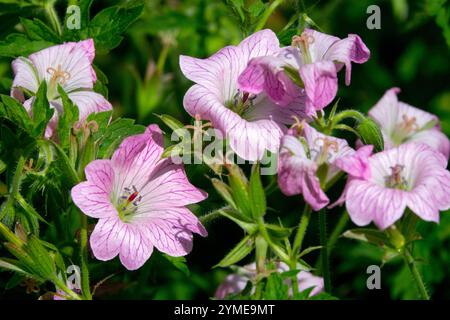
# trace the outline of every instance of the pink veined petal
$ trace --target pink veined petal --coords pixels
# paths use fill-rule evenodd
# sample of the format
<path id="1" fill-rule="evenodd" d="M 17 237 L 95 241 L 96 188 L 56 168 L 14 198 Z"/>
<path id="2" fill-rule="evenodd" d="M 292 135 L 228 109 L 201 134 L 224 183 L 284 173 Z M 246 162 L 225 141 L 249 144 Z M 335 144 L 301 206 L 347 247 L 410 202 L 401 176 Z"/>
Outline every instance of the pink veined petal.
<path id="1" fill-rule="evenodd" d="M 373 149 L 373 145 L 369 145 L 359 148 L 354 154 L 336 159 L 335 164 L 340 170 L 344 171 L 350 175 L 354 177 L 366 180 L 370 179 L 371 175 L 370 167 L 368 159 L 372 153 Z"/>
<path id="2" fill-rule="evenodd" d="M 312 59 L 312 63 L 324 60 L 325 55 L 331 46 L 335 43 L 340 40 L 338 37 L 333 36 L 323 33 L 316 31 L 312 29 L 305 28 L 304 33 L 313 41 L 308 44 L 308 49 Z"/>
<path id="3" fill-rule="evenodd" d="M 146 182 L 148 178 L 152 173 L 164 150 L 162 133 L 157 125 L 150 125 L 143 134 L 135 135 L 124 139 L 119 147 L 114 153 L 112 157 L 112 165 L 116 173 L 116 177 L 114 185 L 116 194 L 121 194 L 125 188 L 130 188 L 134 185 L 139 191 Z"/>
<path id="4" fill-rule="evenodd" d="M 329 199 L 322 189 L 321 190 L 320 182 L 314 171 L 314 172 L 309 170 L 304 173 L 302 180 L 302 190 L 303 196 L 306 202 L 311 206 L 314 211 L 318 211 L 326 207 L 329 203 Z"/>
<path id="5" fill-rule="evenodd" d="M 101 95 L 95 92 L 91 91 L 76 91 L 68 94 L 69 98 L 76 104 L 79 110 L 79 122 L 84 122 L 91 113 L 95 113 L 99 112 L 112 110 L 112 105 Z"/>
<path id="6" fill-rule="evenodd" d="M 265 91 L 272 101 L 282 106 L 285 106 L 289 104 L 298 96 L 301 89 L 294 84 L 284 72 L 283 67 L 284 63 L 282 59 L 274 56 L 269 56 L 265 57 L 258 57 L 251 60 L 247 67 L 239 77 L 238 82 L 240 89 L 246 92 L 257 94 Z"/>
<path id="7" fill-rule="evenodd" d="M 11 95 L 20 101 L 23 102 L 25 98 L 21 90 L 22 87 L 34 93 L 36 93 L 39 87 L 39 80 L 35 69 L 32 63 L 29 59 L 23 57 L 19 57 L 12 62 L 12 68 L 14 75 L 14 77 L 11 89 Z"/>
<path id="8" fill-rule="evenodd" d="M 183 166 L 172 163 L 170 159 L 163 159 L 156 167 L 153 171 L 152 175 L 148 178 L 149 182 L 140 190 L 140 195 L 142 195 L 142 200 L 139 205 L 138 210 L 139 214 L 153 211 L 155 209 L 159 209 L 179 207 L 199 202 L 204 200 L 207 198 L 207 194 L 193 186 L 188 180 Z"/>
<path id="9" fill-rule="evenodd" d="M 129 270 L 136 270 L 143 266 L 145 262 L 149 259 L 153 251 L 153 246 L 150 239 L 149 234 L 149 229 L 145 226 L 131 224 L 127 224 L 122 236 L 119 257 L 122 264 Z"/>
<path id="10" fill-rule="evenodd" d="M 152 212 L 152 217 L 148 216 L 138 220 L 143 222 L 148 230 L 148 237 L 152 244 L 160 251 L 173 256 L 183 256 L 187 254 L 192 250 L 193 242 L 193 233 L 199 234 L 202 236 L 206 236 L 207 232 L 198 219 L 187 209 L 187 208 L 181 207 L 183 208 L 176 208 L 166 209 L 159 211 L 156 210 Z"/>
<path id="11" fill-rule="evenodd" d="M 299 71 L 305 86 L 305 90 L 306 94 L 313 105 L 317 110 L 321 110 L 333 100 L 337 92 L 337 77 L 335 64 L 329 61 L 324 61 L 311 64 L 303 65 Z"/>
<path id="12" fill-rule="evenodd" d="M 91 217 L 98 218 L 105 218 L 118 215 L 116 208 L 113 205 L 110 198 L 113 186 L 114 177 L 114 173 L 109 160 L 95 160 L 87 165 L 85 170 L 87 179 L 89 181 L 82 182 L 73 187 L 71 191 L 71 195 L 74 202 L 80 209 L 85 214 Z"/>
<path id="13" fill-rule="evenodd" d="M 92 64 L 95 57 L 95 51 L 94 40 L 92 39 L 87 39 L 77 43 L 79 47 L 83 50 L 85 54 L 88 58 L 91 64 Z M 91 73 L 94 84 L 95 83 L 97 79 L 95 71 L 93 67 L 91 67 Z"/>
<path id="14" fill-rule="evenodd" d="M 433 128 L 433 129 L 421 131 L 412 135 L 407 141 L 412 142 L 424 143 L 443 154 L 448 161 L 450 154 L 450 141 L 448 137 L 437 128 Z"/>
<path id="15" fill-rule="evenodd" d="M 90 237 L 90 246 L 95 257 L 100 260 L 105 261 L 112 259 L 119 254 L 123 238 L 126 232 L 127 225 L 120 220 L 118 216 L 115 216 L 107 218 L 99 219 Z"/>
<path id="16" fill-rule="evenodd" d="M 372 118 L 380 125 L 383 132 L 389 138 L 396 127 L 398 119 L 398 100 L 397 95 L 401 90 L 398 88 L 392 88 L 387 90 L 381 99 L 369 110 L 368 114 Z"/>
<path id="17" fill-rule="evenodd" d="M 372 203 L 371 207 L 369 203 L 369 210 L 376 210 L 374 220 L 373 220 L 375 224 L 379 229 L 383 230 L 389 227 L 402 217 L 406 208 L 407 199 L 408 195 L 405 191 L 396 189 L 384 188 L 383 193 Z"/>
<path id="18" fill-rule="evenodd" d="M 180 56 L 180 67 L 184 75 L 189 79 L 207 88 L 224 102 L 225 100 L 232 99 L 236 91 L 237 85 L 237 80 L 249 61 L 254 57 L 272 55 L 279 49 L 279 42 L 275 34 L 270 30 L 262 30 L 257 32 L 245 39 L 237 46 L 229 46 L 222 49 L 212 56 L 206 59 L 199 59 L 186 56 Z"/>
<path id="19" fill-rule="evenodd" d="M 370 51 L 358 35 L 353 34 L 349 34 L 347 38 L 340 40 L 336 42 L 330 47 L 325 55 L 324 59 L 339 62 L 345 64 L 346 68 L 346 80 L 345 80 L 347 87 L 350 83 L 351 77 L 351 62 L 359 63 L 360 64 L 365 62 L 369 59 L 370 55 Z"/>
<path id="20" fill-rule="evenodd" d="M 376 210 L 371 206 L 370 201 L 375 201 L 382 191 L 382 188 L 370 182 L 366 181 L 353 179 L 348 182 L 347 194 L 346 201 L 346 207 L 352 222 L 359 226 L 363 226 L 367 225 L 374 219 L 376 214 Z"/>
<path id="21" fill-rule="evenodd" d="M 29 57 L 36 69 L 40 81 L 45 80 L 49 82 L 55 70 L 59 69 L 65 73 L 65 80 L 61 84 L 66 92 L 70 92 L 77 89 L 84 88 L 92 89 L 95 81 L 91 64 L 90 57 L 82 46 L 74 42 L 69 42 L 64 44 L 50 47 L 32 54 Z"/>
<path id="22" fill-rule="evenodd" d="M 202 119 L 208 120 L 230 140 L 230 145 L 233 150 L 240 157 L 246 160 L 254 161 L 262 158 L 266 149 L 272 152 L 277 152 L 282 134 L 286 130 L 284 126 L 270 119 L 262 119 L 254 121 L 247 121 L 234 112 L 223 105 L 217 99 L 208 89 L 199 85 L 194 85 L 189 89 L 184 98 L 184 105 L 187 111 L 192 115 L 200 115 Z"/>

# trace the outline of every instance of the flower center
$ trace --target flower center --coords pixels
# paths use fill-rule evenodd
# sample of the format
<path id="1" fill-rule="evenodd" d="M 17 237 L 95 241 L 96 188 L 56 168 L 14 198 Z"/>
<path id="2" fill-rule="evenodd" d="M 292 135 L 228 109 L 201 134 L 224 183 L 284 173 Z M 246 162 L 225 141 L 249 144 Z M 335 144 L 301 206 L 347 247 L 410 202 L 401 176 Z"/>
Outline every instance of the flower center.
<path id="1" fill-rule="evenodd" d="M 315 161 L 319 164 L 322 164 L 328 162 L 331 156 L 331 152 L 333 152 L 337 153 L 339 150 L 339 146 L 337 142 L 337 141 L 330 139 L 326 137 L 318 137 L 314 142 L 315 146 L 319 145 L 319 150 L 316 150 L 317 156 L 317 161 Z M 322 144 L 320 145 L 319 141 L 322 141 Z"/>
<path id="2" fill-rule="evenodd" d="M 47 68 L 46 72 L 51 75 L 48 86 L 48 90 L 47 95 L 49 99 L 57 95 L 57 87 L 58 83 L 62 85 L 68 80 L 72 77 L 71 76 L 69 72 L 62 70 L 61 65 L 58 65 L 56 69 L 52 67 Z"/>
<path id="3" fill-rule="evenodd" d="M 243 116 L 246 111 L 251 107 L 253 106 L 253 102 L 256 97 L 256 95 L 248 93 L 249 92 L 241 92 L 239 89 L 233 98 L 233 99 L 227 102 L 226 106 L 233 111 L 241 116 Z"/>
<path id="4" fill-rule="evenodd" d="M 393 140 L 396 145 L 403 143 L 411 134 L 419 130 L 420 130 L 416 117 L 409 117 L 405 113 L 402 117 L 402 121 L 398 124 L 397 129 L 394 133 Z"/>
<path id="5" fill-rule="evenodd" d="M 313 42 L 314 44 L 314 37 L 306 32 L 303 32 L 300 36 L 296 35 L 292 38 L 291 46 L 298 47 L 302 53 L 304 60 L 305 63 L 308 64 L 312 63 L 312 59 L 309 51 L 309 47 Z"/>
<path id="6" fill-rule="evenodd" d="M 402 175 L 402 171 L 406 168 L 402 165 L 398 165 L 398 164 L 390 168 L 392 173 L 389 175 L 385 177 L 385 183 L 386 187 L 396 189 L 404 190 L 408 190 L 408 185 L 406 180 Z"/>
<path id="7" fill-rule="evenodd" d="M 139 193 L 134 184 L 131 188 L 125 187 L 122 195 L 118 201 L 118 210 L 120 219 L 125 222 L 128 222 L 130 218 L 136 211 L 138 204 L 142 199 L 142 197 Z"/>

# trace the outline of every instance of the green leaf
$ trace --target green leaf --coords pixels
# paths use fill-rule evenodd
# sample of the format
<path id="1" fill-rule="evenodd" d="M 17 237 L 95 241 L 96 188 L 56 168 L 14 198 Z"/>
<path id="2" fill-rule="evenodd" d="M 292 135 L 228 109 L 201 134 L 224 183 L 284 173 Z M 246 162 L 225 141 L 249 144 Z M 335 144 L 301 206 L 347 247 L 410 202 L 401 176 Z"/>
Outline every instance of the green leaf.
<path id="1" fill-rule="evenodd" d="M 227 267 L 231 265 L 235 264 L 240 261 L 244 258 L 251 253 L 255 245 L 255 240 L 253 236 L 247 235 L 214 267 Z"/>
<path id="2" fill-rule="evenodd" d="M 322 246 L 311 246 L 313 247 L 309 247 L 302 251 L 298 256 L 298 258 L 300 258 L 314 251 L 319 250 L 323 248 Z"/>
<path id="3" fill-rule="evenodd" d="M 289 287 L 284 281 L 283 277 L 278 273 L 271 273 L 267 280 L 266 285 L 264 290 L 263 299 L 270 300 L 287 300 L 289 297 Z"/>
<path id="4" fill-rule="evenodd" d="M 273 224 L 265 224 L 265 226 L 271 238 L 277 240 L 281 240 L 286 238 L 289 237 L 293 229 Z"/>
<path id="5" fill-rule="evenodd" d="M 122 35 L 131 23 L 135 21 L 140 15 L 144 7 L 143 5 L 137 5 L 132 1 L 122 6 L 115 6 L 107 8 L 99 12 L 89 23 L 89 36 L 94 38 L 97 50 L 104 53 L 118 46 L 123 39 Z"/>
<path id="6" fill-rule="evenodd" d="M 184 273 L 187 276 L 191 275 L 188 267 L 186 263 L 186 258 L 184 257 L 173 257 L 166 254 L 163 254 L 163 257 L 168 261 L 177 269 Z"/>
<path id="7" fill-rule="evenodd" d="M 387 237 L 384 232 L 378 230 L 372 229 L 362 228 L 358 228 L 360 229 L 352 229 L 345 232 L 344 231 L 343 237 L 350 239 L 358 240 L 363 242 L 367 242 L 375 245 L 382 246 L 389 243 L 389 239 Z"/>
<path id="8" fill-rule="evenodd" d="M 10 120 L 15 123 L 27 132 L 31 134 L 33 127 L 32 119 L 23 105 L 15 99 L 9 96 L 5 95 L 1 95 L 1 99 L 4 104 L 0 104 L 0 116 L 4 117 Z"/>
<path id="9" fill-rule="evenodd" d="M 11 259 L 5 258 L 1 258 L 0 261 L 0 268 L 3 269 L 16 272 L 19 273 L 23 275 L 31 276 L 29 273 L 22 269 L 22 268 L 19 261 Z"/>
<path id="10" fill-rule="evenodd" d="M 32 20 L 23 18 L 19 18 L 21 23 L 25 29 L 25 31 L 28 36 L 30 40 L 39 41 L 45 41 L 50 42 L 55 44 L 61 41 L 60 37 L 50 28 L 40 20 L 36 18 Z"/>
<path id="11" fill-rule="evenodd" d="M 17 33 L 12 34 L 8 35 L 4 41 L 0 41 L 0 56 L 10 57 L 27 56 L 34 52 L 38 51 L 51 46 L 55 43 L 43 40 L 30 40 L 26 35 Z"/>
<path id="12" fill-rule="evenodd" d="M 181 122 L 169 115 L 165 114 L 160 115 L 156 114 L 155 114 L 158 118 L 162 120 L 172 131 L 176 131 L 176 130 L 184 128 L 184 126 Z"/>
<path id="13" fill-rule="evenodd" d="M 250 200 L 248 192 L 248 183 L 246 178 L 244 174 L 241 169 L 236 165 L 232 165 L 228 168 L 229 172 L 229 177 L 228 175 L 229 184 L 232 190 L 233 199 L 239 211 L 244 215 L 248 217 L 252 217 L 252 210 L 250 204 Z"/>
<path id="14" fill-rule="evenodd" d="M 125 138 L 129 136 L 139 134 L 144 132 L 146 128 L 145 126 L 139 125 L 134 124 L 135 120 L 123 118 L 115 119 L 110 125 L 109 124 L 103 132 L 96 132 L 99 134 L 95 135 L 101 137 L 98 143 L 99 147 L 98 156 L 100 158 L 109 158 L 123 140 Z"/>
<path id="15" fill-rule="evenodd" d="M 47 98 L 47 85 L 45 80 L 40 85 L 37 93 L 32 105 L 32 111 L 34 126 L 33 132 L 33 136 L 38 137 L 42 136 L 44 133 L 48 123 L 52 117 L 55 110 L 51 108 L 49 102 Z"/>
<path id="16" fill-rule="evenodd" d="M 215 189 L 229 205 L 236 209 L 236 205 L 232 197 L 231 190 L 229 186 L 225 184 L 222 180 L 216 178 L 212 178 L 211 181 L 212 184 Z"/>
<path id="17" fill-rule="evenodd" d="M 64 150 L 68 150 L 70 145 L 70 137 L 73 125 L 78 121 L 79 117 L 79 110 L 77 106 L 71 101 L 66 93 L 62 87 L 58 85 L 58 91 L 60 95 L 62 100 L 63 112 L 59 117 L 58 124 L 58 129 L 57 131 L 60 145 Z"/>
<path id="18" fill-rule="evenodd" d="M 259 163 L 253 167 L 250 179 L 249 188 L 249 197 L 252 213 L 253 218 L 256 219 L 265 215 L 266 211 L 266 198 L 264 188 L 261 181 L 260 168 Z"/>

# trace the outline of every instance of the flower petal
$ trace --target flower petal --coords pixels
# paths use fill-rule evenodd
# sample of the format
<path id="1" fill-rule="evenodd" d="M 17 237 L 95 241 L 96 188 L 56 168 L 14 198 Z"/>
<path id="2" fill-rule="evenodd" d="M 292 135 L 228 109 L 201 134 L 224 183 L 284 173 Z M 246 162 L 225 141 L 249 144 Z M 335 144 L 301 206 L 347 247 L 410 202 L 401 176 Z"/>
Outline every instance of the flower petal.
<path id="1" fill-rule="evenodd" d="M 333 62 L 327 61 L 321 61 L 323 62 L 318 62 L 301 66 L 299 72 L 305 86 L 305 92 L 312 104 L 317 110 L 321 110 L 331 102 L 336 95 L 338 86 L 336 68 Z"/>
<path id="2" fill-rule="evenodd" d="M 122 264 L 129 270 L 136 270 L 143 266 L 143 265 L 150 257 L 153 251 L 153 246 L 150 240 L 147 228 L 139 225 L 127 224 L 122 236 L 119 257 Z"/>
<path id="3" fill-rule="evenodd" d="M 59 69 L 65 73 L 65 81 L 61 82 L 62 86 L 67 93 L 77 89 L 84 88 L 92 88 L 95 81 L 95 73 L 91 65 L 91 60 L 92 56 L 86 48 L 88 43 L 72 42 L 68 42 L 61 45 L 53 46 L 42 50 L 32 54 L 29 57 L 36 69 L 40 81 L 45 79 L 48 83 L 55 71 Z"/>
<path id="4" fill-rule="evenodd" d="M 148 236 L 152 244 L 160 251 L 173 256 L 183 256 L 187 254 L 192 250 L 193 242 L 193 237 L 192 233 L 196 233 L 206 237 L 207 232 L 200 222 L 197 217 L 192 214 L 187 208 L 172 208 L 159 211 L 155 210 L 152 213 L 152 217 L 146 217 L 142 219 L 149 231 Z"/>
<path id="5" fill-rule="evenodd" d="M 95 113 L 99 112 L 112 110 L 112 106 L 110 102 L 106 100 L 103 96 L 95 92 L 91 91 L 75 91 L 68 94 L 69 98 L 76 104 L 79 110 L 79 122 L 84 122 L 91 113 Z"/>
<path id="6" fill-rule="evenodd" d="M 386 91 L 382 98 L 370 109 L 368 113 L 370 117 L 376 121 L 388 138 L 394 131 L 397 124 L 398 118 L 398 100 L 397 95 L 400 91 L 400 89 L 395 87 Z"/>
<path id="7" fill-rule="evenodd" d="M 73 187 L 71 191 L 71 195 L 74 202 L 80 209 L 85 214 L 91 217 L 98 218 L 104 218 L 112 216 L 117 216 L 117 211 L 111 202 L 110 196 L 112 191 L 114 178 L 114 173 L 109 160 L 95 160 L 87 165 L 85 169 L 86 175 L 88 181 L 82 182 Z"/>
<path id="8" fill-rule="evenodd" d="M 14 75 L 14 77 L 11 89 L 11 95 L 20 101 L 23 102 L 25 98 L 21 90 L 23 88 L 32 92 L 35 93 L 38 91 L 39 85 L 39 81 L 37 76 L 37 72 L 34 67 L 32 63 L 29 59 L 23 57 L 19 57 L 12 62 L 12 68 Z"/>

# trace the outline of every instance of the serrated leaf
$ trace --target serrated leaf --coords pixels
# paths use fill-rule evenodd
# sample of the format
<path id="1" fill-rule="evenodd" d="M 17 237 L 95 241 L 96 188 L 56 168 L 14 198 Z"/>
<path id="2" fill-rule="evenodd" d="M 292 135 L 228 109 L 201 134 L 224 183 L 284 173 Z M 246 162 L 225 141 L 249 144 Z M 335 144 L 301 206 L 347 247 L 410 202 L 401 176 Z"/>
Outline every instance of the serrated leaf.
<path id="1" fill-rule="evenodd" d="M 163 253 L 163 257 L 168 261 L 177 269 L 184 273 L 187 276 L 191 275 L 188 267 L 186 263 L 186 258 L 184 257 L 174 257 L 164 254 Z"/>
<path id="2" fill-rule="evenodd" d="M 282 277 L 279 273 L 271 273 L 267 280 L 264 290 L 263 298 L 267 300 L 287 300 L 289 297 L 289 287 L 284 281 Z"/>
<path id="3" fill-rule="evenodd" d="M 0 104 L 0 115 L 10 120 L 15 123 L 27 132 L 31 134 L 33 127 L 32 119 L 23 105 L 15 99 L 9 96 L 1 95 L 1 99 L 4 104 Z"/>
<path id="4" fill-rule="evenodd" d="M 28 35 L 29 39 L 36 41 L 45 41 L 50 42 L 55 44 L 61 41 L 60 37 L 50 28 L 40 20 L 36 18 L 32 20 L 24 18 L 20 18 L 21 23 L 25 29 L 26 34 Z"/>
<path id="5" fill-rule="evenodd" d="M 4 41 L 0 41 L 0 56 L 11 57 L 27 56 L 34 52 L 38 51 L 45 48 L 52 46 L 53 44 L 52 42 L 41 40 L 30 40 L 27 36 L 23 34 L 14 33 L 9 35 L 8 35 Z"/>
<path id="6" fill-rule="evenodd" d="M 127 4 L 123 6 L 115 6 L 104 9 L 97 14 L 89 23 L 89 36 L 94 38 L 97 50 L 104 53 L 118 46 L 123 38 L 122 35 L 131 23 L 137 19 L 143 10 L 143 5 Z"/>
<path id="7" fill-rule="evenodd" d="M 248 235 L 241 240 L 215 267 L 227 267 L 231 265 L 235 264 L 240 261 L 244 258 L 251 253 L 255 245 L 255 240 L 253 236 Z"/>
<path id="8" fill-rule="evenodd" d="M 247 217 L 252 217 L 252 210 L 250 205 L 250 201 L 248 187 L 248 183 L 246 178 L 244 174 L 241 169 L 236 165 L 231 165 L 228 169 L 229 171 L 229 177 L 228 175 L 229 184 L 230 188 L 231 186 L 233 199 L 240 213 L 241 213 Z"/>

